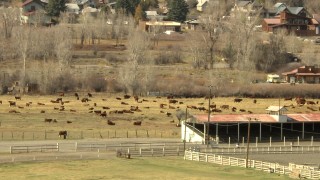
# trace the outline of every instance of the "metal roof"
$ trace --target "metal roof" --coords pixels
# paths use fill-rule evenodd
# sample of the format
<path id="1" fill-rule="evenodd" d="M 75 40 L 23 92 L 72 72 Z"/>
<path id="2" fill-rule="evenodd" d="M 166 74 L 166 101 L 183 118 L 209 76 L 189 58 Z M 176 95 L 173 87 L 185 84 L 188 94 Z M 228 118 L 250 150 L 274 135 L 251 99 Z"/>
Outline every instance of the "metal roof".
<path id="1" fill-rule="evenodd" d="M 274 118 L 276 117 L 268 114 L 230 114 L 228 115 L 216 114 L 210 116 L 210 123 L 247 123 L 250 118 L 250 122 L 255 123 L 279 123 L 277 119 Z M 288 118 L 288 122 L 295 122 L 299 123 L 304 122 L 320 122 L 320 114 L 285 114 Z M 201 123 L 208 122 L 208 114 L 204 114 L 202 115 L 194 115 L 197 120 L 197 122 Z"/>
<path id="2" fill-rule="evenodd" d="M 265 110 L 268 111 L 276 112 L 281 111 L 288 111 L 285 107 L 281 106 L 270 106 Z"/>

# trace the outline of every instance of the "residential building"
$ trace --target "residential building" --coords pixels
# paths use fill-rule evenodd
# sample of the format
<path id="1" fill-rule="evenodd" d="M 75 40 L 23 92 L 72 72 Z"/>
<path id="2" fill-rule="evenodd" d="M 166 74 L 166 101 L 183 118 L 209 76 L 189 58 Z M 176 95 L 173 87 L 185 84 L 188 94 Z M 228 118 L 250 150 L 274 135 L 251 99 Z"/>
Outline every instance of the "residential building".
<path id="1" fill-rule="evenodd" d="M 315 66 L 303 66 L 288 72 L 282 73 L 282 74 L 285 78 L 286 81 L 290 83 L 310 83 L 319 84 L 320 82 L 320 68 Z"/>
<path id="2" fill-rule="evenodd" d="M 40 24 L 46 25 L 51 23 L 51 18 L 46 14 L 45 9 L 46 4 L 47 6 L 48 0 L 26 0 L 22 5 L 21 19 L 22 23 L 35 25 Z"/>

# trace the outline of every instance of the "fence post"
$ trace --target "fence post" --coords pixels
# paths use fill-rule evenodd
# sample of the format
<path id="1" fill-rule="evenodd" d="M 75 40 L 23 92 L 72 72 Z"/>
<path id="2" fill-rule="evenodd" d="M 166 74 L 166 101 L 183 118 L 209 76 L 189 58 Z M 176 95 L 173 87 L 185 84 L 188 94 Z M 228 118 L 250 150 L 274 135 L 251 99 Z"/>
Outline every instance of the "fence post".
<path id="1" fill-rule="evenodd" d="M 11 136 L 13 141 L 13 132 L 11 130 Z"/>
<path id="2" fill-rule="evenodd" d="M 208 154 L 206 154 L 205 159 L 207 163 L 208 161 Z"/>
<path id="3" fill-rule="evenodd" d="M 3 139 L 3 131 L 2 133 L 2 141 Z"/>
<path id="4" fill-rule="evenodd" d="M 153 158 L 154 153 L 153 148 L 151 150 L 152 156 Z"/>
<path id="5" fill-rule="evenodd" d="M 140 147 L 139 152 L 141 158 L 142 155 L 142 151 Z"/>
<path id="6" fill-rule="evenodd" d="M 146 134 L 149 139 L 149 137 L 148 130 L 146 130 Z"/>
<path id="7" fill-rule="evenodd" d="M 244 146 L 244 137 L 242 137 L 242 146 Z"/>
<path id="8" fill-rule="evenodd" d="M 163 156 L 165 156 L 165 148 L 163 146 Z"/>
<path id="9" fill-rule="evenodd" d="M 115 134 L 114 138 L 118 137 L 117 136 L 116 131 L 115 129 Z"/>
<path id="10" fill-rule="evenodd" d="M 12 154 L 12 146 L 10 146 L 10 154 Z"/>
<path id="11" fill-rule="evenodd" d="M 108 132 L 108 140 L 110 138 L 109 133 L 109 129 Z"/>
<path id="12" fill-rule="evenodd" d="M 135 131 L 136 135 L 136 139 L 138 136 L 137 130 L 135 130 Z"/>
<path id="13" fill-rule="evenodd" d="M 22 140 L 24 140 L 24 132 L 22 132 Z"/>
<path id="14" fill-rule="evenodd" d="M 59 143 L 57 143 L 57 150 L 59 153 Z"/>
<path id="15" fill-rule="evenodd" d="M 272 137 L 270 135 L 270 143 L 269 145 L 271 148 L 272 144 Z"/>
<path id="16" fill-rule="evenodd" d="M 230 142 L 231 140 L 229 136 L 228 141 L 228 145 L 230 148 Z"/>
<path id="17" fill-rule="evenodd" d="M 300 143 L 299 142 L 299 135 L 297 138 L 298 147 Z"/>
<path id="18" fill-rule="evenodd" d="M 284 137 L 284 146 L 286 146 L 286 140 L 284 135 L 283 139 Z"/>
<path id="19" fill-rule="evenodd" d="M 44 133 L 45 133 L 44 139 L 45 137 L 45 141 L 47 138 L 46 129 Z"/>
<path id="20" fill-rule="evenodd" d="M 258 137 L 256 137 L 256 147 L 258 147 Z"/>

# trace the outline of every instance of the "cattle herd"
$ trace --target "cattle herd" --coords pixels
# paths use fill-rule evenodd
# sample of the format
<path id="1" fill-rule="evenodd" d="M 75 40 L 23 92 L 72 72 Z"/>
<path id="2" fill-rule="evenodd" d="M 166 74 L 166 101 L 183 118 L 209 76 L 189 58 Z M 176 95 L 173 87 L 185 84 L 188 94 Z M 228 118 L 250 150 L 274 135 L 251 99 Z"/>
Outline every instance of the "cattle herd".
<path id="1" fill-rule="evenodd" d="M 150 98 L 135 96 L 131 96 L 126 94 L 121 96 L 104 98 L 95 95 L 91 93 L 87 93 L 80 95 L 80 93 L 75 93 L 72 95 L 60 92 L 56 98 L 42 102 L 23 101 L 25 97 L 19 96 L 9 97 L 8 104 L 9 108 L 7 113 L 21 113 L 22 109 L 30 110 L 33 107 L 37 107 L 39 113 L 48 115 L 43 119 L 44 123 L 52 124 L 60 122 L 55 118 L 51 118 L 55 114 L 49 112 L 68 113 L 88 113 L 99 117 L 106 122 L 107 125 L 114 126 L 116 125 L 115 119 L 120 118 L 125 114 L 129 116 L 136 113 L 139 114 L 130 120 L 133 126 L 142 126 L 142 118 L 136 118 L 147 113 L 152 110 L 157 112 L 158 119 L 166 119 L 167 117 L 169 123 L 174 123 L 174 115 L 176 110 L 181 109 L 188 108 L 193 111 L 194 114 L 204 114 L 209 112 L 216 113 L 223 113 L 227 114 L 234 113 L 253 113 L 253 109 L 248 109 L 248 106 L 241 106 L 245 103 L 250 103 L 250 107 L 254 107 L 254 104 L 258 104 L 263 101 L 263 99 L 259 100 L 253 98 L 249 99 L 235 98 L 227 103 L 217 103 L 212 102 L 208 107 L 207 99 L 196 99 L 201 102 L 194 104 L 187 99 L 171 96 Z M 284 98 L 285 102 L 289 101 L 291 102 L 286 106 L 292 108 L 306 106 L 306 111 L 319 111 L 320 109 L 316 107 L 318 101 L 305 100 L 307 99 L 300 97 L 291 98 Z M 72 120 L 66 120 L 65 124 L 73 124 Z M 0 104 L 5 104 L 6 101 L 0 99 Z M 292 101 L 296 101 L 295 105 L 293 105 Z"/>

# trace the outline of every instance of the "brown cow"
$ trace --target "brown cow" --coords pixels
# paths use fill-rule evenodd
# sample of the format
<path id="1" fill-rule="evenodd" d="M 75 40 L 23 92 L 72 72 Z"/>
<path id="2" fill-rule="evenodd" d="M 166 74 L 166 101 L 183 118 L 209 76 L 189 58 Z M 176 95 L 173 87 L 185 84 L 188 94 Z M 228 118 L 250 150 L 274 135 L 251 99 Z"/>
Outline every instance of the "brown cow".
<path id="1" fill-rule="evenodd" d="M 19 96 L 15 96 L 16 101 L 17 100 L 21 100 L 21 97 Z"/>
<path id="2" fill-rule="evenodd" d="M 293 98 L 291 97 L 287 97 L 283 99 L 286 101 L 290 101 L 288 100 L 292 101 Z"/>
<path id="3" fill-rule="evenodd" d="M 90 93 L 88 93 L 88 97 L 92 97 L 94 96 Z"/>
<path id="4" fill-rule="evenodd" d="M 51 123 L 52 121 L 52 119 L 45 118 L 44 122 L 46 122 Z"/>
<path id="5" fill-rule="evenodd" d="M 178 102 L 177 100 L 171 99 L 170 98 L 169 103 L 170 103 L 174 104 Z"/>
<path id="6" fill-rule="evenodd" d="M 137 103 L 139 99 L 139 97 L 138 96 L 134 96 L 134 99 Z"/>
<path id="7" fill-rule="evenodd" d="M 59 136 L 60 138 L 62 135 L 65 140 L 68 134 L 68 132 L 66 131 L 59 131 Z"/>
<path id="8" fill-rule="evenodd" d="M 234 101 L 235 103 L 239 103 L 243 100 L 240 98 L 235 98 Z"/>
<path id="9" fill-rule="evenodd" d="M 142 122 L 143 121 L 137 121 L 132 123 L 134 124 L 132 125 L 141 126 Z"/>
<path id="10" fill-rule="evenodd" d="M 309 105 L 314 105 L 317 104 L 313 101 L 307 101 L 305 102 Z"/>
<path id="11" fill-rule="evenodd" d="M 307 101 L 303 98 L 298 97 L 295 99 L 297 104 L 300 105 L 304 105 L 306 102 Z"/>
<path id="12" fill-rule="evenodd" d="M 229 109 L 229 105 L 224 105 L 220 106 L 220 108 L 225 109 Z"/>
<path id="13" fill-rule="evenodd" d="M 120 103 L 123 105 L 128 105 L 128 103 L 122 102 Z"/>
<path id="14" fill-rule="evenodd" d="M 42 103 L 38 103 L 40 102 L 36 103 L 40 106 L 44 106 L 46 104 Z"/>
<path id="15" fill-rule="evenodd" d="M 14 106 L 16 106 L 16 102 L 12 101 L 8 101 L 9 103 L 9 107 Z"/>
<path id="16" fill-rule="evenodd" d="M 115 123 L 110 120 L 108 120 L 107 123 L 109 125 L 115 125 Z"/>
<path id="17" fill-rule="evenodd" d="M 129 95 L 124 95 L 124 99 L 128 99 L 132 96 Z"/>

